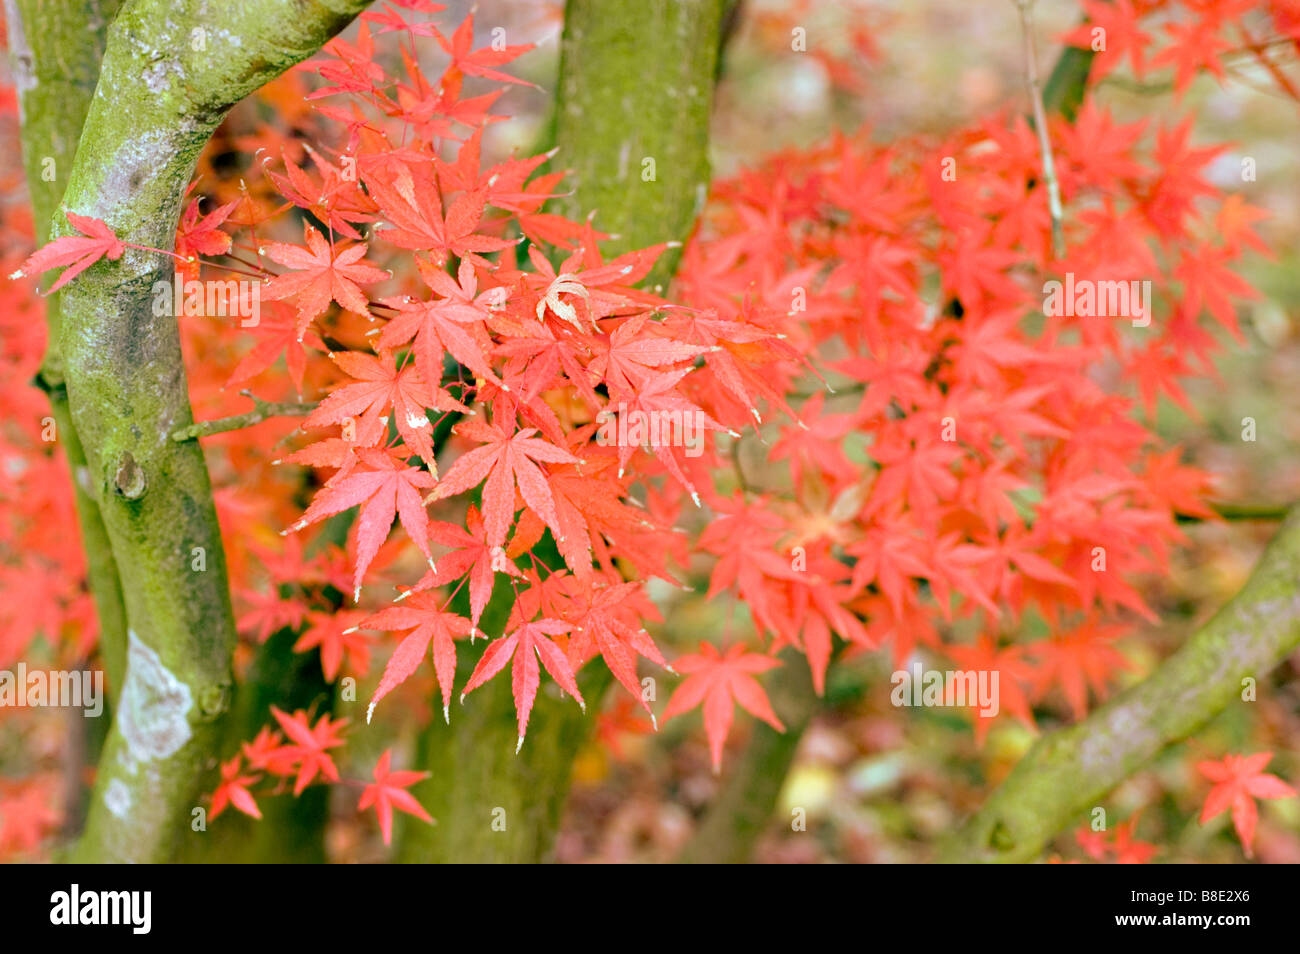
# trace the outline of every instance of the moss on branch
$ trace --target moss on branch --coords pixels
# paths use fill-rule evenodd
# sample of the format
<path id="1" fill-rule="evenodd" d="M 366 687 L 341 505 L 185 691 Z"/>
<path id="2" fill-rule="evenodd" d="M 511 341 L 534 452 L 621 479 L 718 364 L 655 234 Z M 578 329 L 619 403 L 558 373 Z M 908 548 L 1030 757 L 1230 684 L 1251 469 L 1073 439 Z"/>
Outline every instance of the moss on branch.
<path id="1" fill-rule="evenodd" d="M 172 279 L 172 260 L 156 253 L 130 250 L 117 262 L 99 262 L 67 287 L 62 297 L 61 347 L 72 419 L 86 452 L 89 488 L 99 505 L 117 563 L 129 624 L 127 673 L 119 710 L 102 759 L 78 857 L 94 861 L 161 861 L 175 856 L 191 830 L 191 813 L 207 784 L 231 690 L 231 657 L 235 636 L 223 549 L 204 457 L 197 443 L 171 441 L 173 431 L 193 425 L 176 317 L 152 312 L 152 288 Z M 64 210 L 103 219 L 124 242 L 171 249 L 182 199 L 200 151 L 230 106 L 320 47 L 367 4 L 358 0 L 267 0 L 217 5 L 199 0 L 126 0 L 109 30 L 97 91 L 85 123 L 68 186 L 53 222 L 56 233 L 66 234 Z"/>

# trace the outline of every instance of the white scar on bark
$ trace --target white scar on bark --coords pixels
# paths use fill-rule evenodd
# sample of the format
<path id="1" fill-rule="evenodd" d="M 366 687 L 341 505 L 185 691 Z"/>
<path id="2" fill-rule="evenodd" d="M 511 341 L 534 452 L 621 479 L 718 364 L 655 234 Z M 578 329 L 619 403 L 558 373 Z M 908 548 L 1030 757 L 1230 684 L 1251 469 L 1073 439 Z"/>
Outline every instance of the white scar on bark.
<path id="1" fill-rule="evenodd" d="M 184 746 L 191 736 L 188 714 L 193 702 L 189 686 L 177 679 L 163 664 L 158 654 L 138 638 L 134 631 L 128 633 L 128 659 L 127 672 L 120 698 L 119 729 L 126 746 L 124 762 L 128 772 L 134 775 L 139 764 L 168 758 Z"/>

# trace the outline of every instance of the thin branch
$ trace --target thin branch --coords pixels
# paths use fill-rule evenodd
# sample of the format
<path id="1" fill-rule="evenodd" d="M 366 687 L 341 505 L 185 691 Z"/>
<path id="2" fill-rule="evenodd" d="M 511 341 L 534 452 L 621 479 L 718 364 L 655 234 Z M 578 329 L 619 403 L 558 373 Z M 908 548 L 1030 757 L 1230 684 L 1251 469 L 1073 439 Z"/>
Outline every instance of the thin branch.
<path id="1" fill-rule="evenodd" d="M 1284 519 L 1290 510 L 1290 505 L 1211 503 L 1210 507 L 1221 519 L 1229 521 L 1279 521 Z M 1181 523 L 1193 523 L 1212 522 L 1201 517 L 1179 514 L 1176 519 Z"/>
<path id="2" fill-rule="evenodd" d="M 1063 216 L 1059 186 L 1054 163 L 1053 154 L 1048 134 L 1046 113 L 1039 81 L 1034 37 L 1033 10 L 1034 0 L 1015 0 L 1019 13 L 1024 41 L 1026 64 L 1026 82 L 1032 102 L 1036 130 L 1043 164 L 1043 178 L 1048 190 L 1049 215 L 1051 219 L 1053 254 L 1058 259 L 1064 255 Z"/>
<path id="3" fill-rule="evenodd" d="M 302 416 L 310 413 L 319 405 L 315 403 L 270 402 L 261 399 L 248 390 L 241 390 L 240 394 L 252 400 L 255 406 L 254 410 L 239 415 L 198 422 L 172 432 L 171 437 L 173 441 L 181 442 L 253 426 L 273 417 L 282 416 Z"/>
<path id="4" fill-rule="evenodd" d="M 1268 55 L 1266 46 L 1256 41 L 1248 29 L 1243 25 L 1239 25 L 1239 31 L 1246 42 L 1248 48 L 1256 57 L 1259 62 L 1287 95 L 1292 100 L 1300 102 L 1300 91 L 1278 64 Z"/>

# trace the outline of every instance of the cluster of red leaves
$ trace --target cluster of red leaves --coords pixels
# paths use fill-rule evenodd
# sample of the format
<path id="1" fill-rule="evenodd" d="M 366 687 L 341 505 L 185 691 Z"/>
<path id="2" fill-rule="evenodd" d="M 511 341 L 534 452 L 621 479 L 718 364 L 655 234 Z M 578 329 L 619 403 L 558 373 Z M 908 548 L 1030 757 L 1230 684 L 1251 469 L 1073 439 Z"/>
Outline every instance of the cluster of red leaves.
<path id="1" fill-rule="evenodd" d="M 1133 582 L 1164 567 L 1169 546 L 1182 541 L 1176 514 L 1204 515 L 1209 475 L 1184 465 L 1139 421 L 1138 398 L 1151 405 L 1157 387 L 1181 401 L 1181 380 L 1209 368 L 1189 366 L 1187 355 L 1208 359 L 1215 346 L 1205 315 L 1237 333 L 1232 300 L 1252 293 L 1229 269 L 1255 234 L 1223 224 L 1246 207 L 1209 186 L 1203 170 L 1222 150 L 1191 147 L 1189 122 L 1149 130 L 1144 122 L 1121 124 L 1089 102 L 1073 125 L 1057 121 L 1051 130 L 1067 214 L 1065 256 L 1053 260 L 1036 137 L 1020 117 L 993 119 L 940 142 L 869 143 L 865 136 L 775 156 L 762 167 L 718 186 L 713 219 L 687 251 L 678 288 L 714 347 L 684 384 L 710 417 L 737 429 L 761 402 L 787 413 L 767 426 L 775 457 L 791 460 L 791 488 L 735 488 L 723 460 L 706 455 L 694 466 L 724 477 L 702 492 L 717 518 L 698 538 L 698 548 L 717 557 L 709 594 L 734 588 L 775 650 L 787 644 L 805 651 L 820 689 L 837 634 L 854 650 L 889 646 L 900 663 L 919 645 L 943 650 L 964 668 L 1000 670 L 1004 712 L 1032 725 L 1031 706 L 1059 692 L 1076 718 L 1126 663 L 1114 645 L 1137 620 L 1154 618 Z M 1156 316 L 1148 328 L 1114 317 L 1041 317 L 1044 278 L 1068 272 L 1094 280 L 1150 281 Z M 834 386 L 798 401 L 791 392 L 802 368 L 796 356 L 813 355 Z M 1026 642 L 1025 614 L 1045 621 L 1050 637 Z M 1101 387 L 1103 373 L 1120 386 Z"/>
<path id="2" fill-rule="evenodd" d="M 272 706 L 271 711 L 281 731 L 265 727 L 252 741 L 243 743 L 242 751 L 220 766 L 221 781 L 212 795 L 211 818 L 216 819 L 229 805 L 257 820 L 263 817 L 250 788 L 262 780 L 262 773 L 279 781 L 270 794 L 289 789 L 290 778 L 295 797 L 316 782 L 340 783 L 340 773 L 329 751 L 344 744 L 343 731 L 349 720 L 320 715 L 313 726 L 308 712 L 300 710 L 290 715 Z M 429 773 L 391 770 L 391 750 L 385 750 L 376 763 L 372 782 L 365 785 L 358 803 L 358 811 L 375 808 L 384 844 L 390 844 L 394 808 L 431 823 L 431 818 L 407 788 L 426 777 Z"/>
<path id="3" fill-rule="evenodd" d="M 1075 831 L 1076 843 L 1092 861 L 1120 864 L 1145 864 L 1157 853 L 1157 845 L 1142 841 L 1135 836 L 1140 815 L 1136 814 L 1126 821 L 1115 825 L 1111 830 L 1095 831 L 1086 825 Z"/>
<path id="4" fill-rule="evenodd" d="M 1126 64 L 1140 80 L 1150 71 L 1173 69 L 1175 90 L 1180 97 L 1198 75 L 1208 74 L 1225 81 L 1233 68 L 1254 60 L 1264 67 L 1284 93 L 1300 101 L 1300 91 L 1278 67 L 1275 50 L 1300 45 L 1300 7 L 1292 0 L 1270 0 L 1266 3 L 1245 0 L 1081 0 L 1086 22 L 1062 35 L 1061 41 L 1097 52 L 1092 76 L 1097 81 Z M 1276 44 L 1263 42 L 1265 36 L 1278 39 Z"/>

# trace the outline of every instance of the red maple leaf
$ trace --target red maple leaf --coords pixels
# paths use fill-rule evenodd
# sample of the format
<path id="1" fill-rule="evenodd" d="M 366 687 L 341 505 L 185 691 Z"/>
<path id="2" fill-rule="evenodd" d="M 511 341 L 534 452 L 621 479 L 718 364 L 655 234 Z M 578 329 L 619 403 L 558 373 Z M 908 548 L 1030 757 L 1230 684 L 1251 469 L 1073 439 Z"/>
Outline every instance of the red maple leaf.
<path id="1" fill-rule="evenodd" d="M 546 441 L 532 437 L 537 428 L 528 428 L 509 433 L 501 424 L 472 421 L 457 425 L 457 433 L 483 443 L 459 458 L 434 490 L 430 500 L 442 499 L 467 490 L 487 479 L 483 491 L 483 515 L 489 546 L 503 546 L 515 511 L 515 483 L 527 505 L 538 514 L 559 539 L 564 536 L 547 481 L 535 461 L 558 463 L 578 463 L 578 458 Z"/>
<path id="2" fill-rule="evenodd" d="M 394 808 L 416 817 L 428 823 L 433 823 L 433 819 L 410 792 L 406 791 L 409 786 L 429 776 L 429 772 L 411 771 L 390 771 L 391 749 L 386 749 L 374 768 L 374 782 L 365 787 L 358 803 L 358 811 L 364 811 L 372 805 L 375 809 L 384 843 L 390 845 Z"/>
<path id="3" fill-rule="evenodd" d="M 67 221 L 82 235 L 60 237 L 48 243 L 25 260 L 20 269 L 10 275 L 10 279 L 39 274 L 51 268 L 69 266 L 47 292 L 48 294 L 58 290 L 104 256 L 113 261 L 119 259 L 126 247 L 102 220 L 66 212 Z"/>
<path id="4" fill-rule="evenodd" d="M 422 458 L 436 477 L 437 470 L 432 438 L 433 426 L 426 409 L 468 412 L 467 408 L 439 386 L 429 384 L 415 367 L 399 368 L 393 355 L 385 351 L 376 356 L 350 351 L 330 354 L 338 367 L 355 380 L 335 389 L 306 419 L 305 426 L 314 427 L 340 424 L 352 419 L 357 426 L 358 439 L 363 443 L 373 443 L 385 434 L 386 411 L 391 408 L 397 430 L 405 444 Z"/>
<path id="5" fill-rule="evenodd" d="M 281 243 L 267 243 L 265 252 L 272 260 L 294 270 L 275 277 L 262 292 L 268 300 L 294 299 L 298 309 L 298 339 L 302 340 L 308 325 L 334 301 L 348 310 L 365 316 L 369 311 L 368 301 L 358 284 L 385 281 L 390 274 L 363 261 L 368 245 L 360 243 L 338 251 L 311 225 L 304 223 L 304 237 L 307 247 Z"/>
<path id="6" fill-rule="evenodd" d="M 443 605 L 446 601 L 435 593 L 415 593 L 405 604 L 388 607 L 366 618 L 359 625 L 365 628 L 386 631 L 410 631 L 401 641 L 387 664 L 367 710 L 367 724 L 378 702 L 413 673 L 431 645 L 435 673 L 442 693 L 444 718 L 449 723 L 449 709 L 456 668 L 455 637 L 469 635 L 473 629 L 471 622 L 458 614 L 444 612 Z"/>
<path id="7" fill-rule="evenodd" d="M 349 670 L 363 676 L 369 667 L 371 638 L 357 631 L 358 620 L 363 614 L 357 611 L 345 611 L 332 613 L 322 612 L 309 612 L 307 616 L 308 626 L 292 647 L 295 652 L 303 652 L 319 647 L 322 669 L 326 681 L 333 682 L 338 674 L 346 658 Z"/>
<path id="8" fill-rule="evenodd" d="M 1200 819 L 1201 825 L 1230 808 L 1234 827 L 1241 841 L 1246 858 L 1253 857 L 1253 843 L 1258 814 L 1254 798 L 1277 799 L 1297 796 L 1296 790 L 1274 775 L 1264 773 L 1263 769 L 1272 759 L 1272 752 L 1262 752 L 1247 756 L 1228 754 L 1218 761 L 1208 760 L 1198 761 L 1196 769 L 1215 784 L 1206 797 Z"/>
<path id="9" fill-rule="evenodd" d="M 342 730 L 349 720 L 344 718 L 331 722 L 329 715 L 322 715 L 314 726 L 308 726 L 308 713 L 304 710 L 298 710 L 291 716 L 272 704 L 271 712 L 284 732 L 294 744 L 288 747 L 298 766 L 293 794 L 299 795 L 319 774 L 329 781 L 339 781 L 339 772 L 327 750 L 343 745 Z"/>
<path id="10" fill-rule="evenodd" d="M 252 795 L 246 786 L 257 783 L 259 776 L 240 775 L 242 757 L 237 754 L 231 759 L 220 766 L 221 782 L 213 793 L 211 810 L 209 818 L 215 820 L 229 804 L 252 818 L 261 819 L 262 815 Z"/>
<path id="11" fill-rule="evenodd" d="M 516 752 L 522 747 L 531 711 L 540 683 L 539 661 L 563 689 L 573 696 L 585 713 L 585 705 L 566 655 L 550 637 L 569 632 L 572 624 L 553 619 L 540 619 L 524 623 L 512 634 L 499 638 L 487 646 L 461 695 L 461 699 L 495 675 L 513 658 L 512 687 L 517 714 L 519 734 Z"/>
<path id="12" fill-rule="evenodd" d="M 301 518 L 284 533 L 295 532 L 313 523 L 360 504 L 361 510 L 357 531 L 358 539 L 353 598 L 359 600 L 361 582 L 367 568 L 386 539 L 395 516 L 432 565 L 432 559 L 428 546 L 428 517 L 419 490 L 433 486 L 434 478 L 428 472 L 409 466 L 385 450 L 358 450 L 358 466 L 336 475 L 318 492 Z"/>
<path id="13" fill-rule="evenodd" d="M 465 528 L 441 521 L 431 521 L 429 527 L 430 540 L 454 550 L 439 558 L 429 572 L 425 574 L 407 594 L 420 593 L 438 584 L 468 575 L 472 627 L 476 627 L 490 598 L 496 572 L 504 572 L 516 577 L 524 576 L 501 547 L 492 547 L 486 542 L 483 521 L 476 507 L 470 505 L 467 509 Z"/>
<path id="14" fill-rule="evenodd" d="M 734 717 L 733 702 L 779 731 L 784 732 L 784 726 L 772 709 L 767 696 L 755 675 L 780 666 L 777 661 L 766 655 L 747 652 L 743 643 L 732 644 L 722 655 L 712 643 L 703 642 L 700 653 L 682 656 L 675 660 L 675 668 L 687 674 L 687 678 L 676 688 L 664 712 L 665 721 L 703 704 L 704 722 L 715 772 L 720 770 L 723 747 Z"/>

